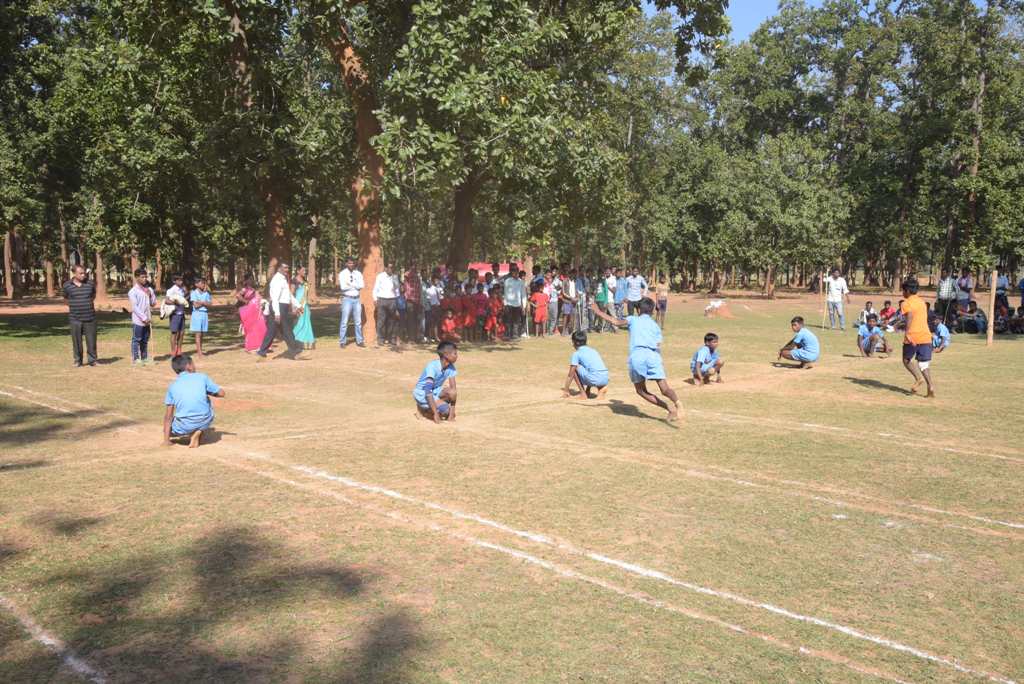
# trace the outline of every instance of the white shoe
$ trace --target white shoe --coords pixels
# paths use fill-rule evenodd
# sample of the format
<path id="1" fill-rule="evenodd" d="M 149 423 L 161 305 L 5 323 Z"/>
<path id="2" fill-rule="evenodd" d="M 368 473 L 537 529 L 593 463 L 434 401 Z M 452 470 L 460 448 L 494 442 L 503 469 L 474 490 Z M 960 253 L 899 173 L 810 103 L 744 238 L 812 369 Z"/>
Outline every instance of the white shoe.
<path id="1" fill-rule="evenodd" d="M 521 338 L 528 338 L 529 336 L 528 334 L 524 332 L 521 336 Z"/>

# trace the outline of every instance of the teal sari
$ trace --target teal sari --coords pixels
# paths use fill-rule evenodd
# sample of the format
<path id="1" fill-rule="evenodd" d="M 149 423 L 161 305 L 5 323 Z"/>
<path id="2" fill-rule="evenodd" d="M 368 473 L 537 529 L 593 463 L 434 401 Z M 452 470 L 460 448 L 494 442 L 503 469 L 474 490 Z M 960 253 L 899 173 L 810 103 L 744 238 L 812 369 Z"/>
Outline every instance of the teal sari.
<path id="1" fill-rule="evenodd" d="M 293 329 L 293 333 L 296 340 L 306 345 L 312 345 L 315 341 L 311 320 L 311 313 L 306 298 L 307 288 L 305 284 L 297 285 L 295 294 L 295 298 L 302 310 L 302 314 L 297 319 Z"/>

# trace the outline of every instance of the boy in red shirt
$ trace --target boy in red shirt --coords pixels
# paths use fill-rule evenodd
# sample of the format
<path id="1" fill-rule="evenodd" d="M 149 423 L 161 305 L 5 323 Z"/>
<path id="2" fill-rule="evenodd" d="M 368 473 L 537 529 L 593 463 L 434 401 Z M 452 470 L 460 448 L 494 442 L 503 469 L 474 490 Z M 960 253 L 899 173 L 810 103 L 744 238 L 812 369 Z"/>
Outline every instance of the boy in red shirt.
<path id="1" fill-rule="evenodd" d="M 440 330 L 442 341 L 447 342 L 461 342 L 461 337 L 457 331 L 457 321 L 452 307 L 445 310 L 445 317 L 441 320 Z"/>
<path id="2" fill-rule="evenodd" d="M 541 288 L 535 283 L 532 287 L 533 292 L 530 296 L 529 300 L 533 309 L 533 320 L 535 324 L 535 332 L 540 337 L 544 337 L 548 319 L 548 310 L 549 296 L 543 292 Z"/>
<path id="3" fill-rule="evenodd" d="M 488 303 L 487 318 L 484 325 L 484 330 L 490 341 L 495 341 L 497 336 L 503 334 L 504 330 L 500 322 L 500 317 L 504 307 L 499 287 L 493 287 L 490 293 L 490 297 Z"/>
<path id="4" fill-rule="evenodd" d="M 475 308 L 475 329 L 483 332 L 489 309 L 489 300 L 487 294 L 485 293 L 483 284 L 478 284 L 476 288 L 476 292 L 473 296 L 473 301 Z"/>

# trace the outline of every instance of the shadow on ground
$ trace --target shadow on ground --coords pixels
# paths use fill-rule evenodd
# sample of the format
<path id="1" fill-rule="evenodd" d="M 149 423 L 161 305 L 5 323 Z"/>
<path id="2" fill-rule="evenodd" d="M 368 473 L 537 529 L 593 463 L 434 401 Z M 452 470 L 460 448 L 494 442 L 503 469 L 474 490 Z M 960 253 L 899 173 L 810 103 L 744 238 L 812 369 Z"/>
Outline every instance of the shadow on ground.
<path id="1" fill-rule="evenodd" d="M 98 433 L 111 431 L 133 424 L 129 420 L 117 418 L 98 422 L 94 420 L 84 421 L 83 418 L 97 419 L 105 414 L 101 411 L 89 409 L 82 409 L 67 413 L 57 413 L 45 408 L 23 408 L 18 405 L 9 405 L 4 408 L 3 418 L 4 426 L 0 433 L 0 445 L 15 445 L 32 444 L 39 441 L 57 439 L 72 433 L 77 437 L 84 437 Z M 20 463 L 0 463 L 0 472 L 45 466 L 48 461 L 37 459 Z"/>
<path id="2" fill-rule="evenodd" d="M 845 375 L 844 379 L 856 385 L 872 389 L 880 390 L 884 390 L 908 396 L 912 394 L 908 389 L 879 381 L 874 379 L 862 378 L 858 378 Z"/>
<path id="3" fill-rule="evenodd" d="M 316 625 L 304 625 L 296 631 L 294 613 L 302 611 L 306 602 L 326 599 L 332 603 L 350 601 L 367 591 L 374 578 L 363 571 L 337 564 L 303 564 L 292 561 L 289 550 L 251 527 L 223 527 L 174 552 L 147 555 L 117 555 L 118 561 L 90 564 L 89 569 L 74 568 L 44 580 L 40 587 L 65 601 L 59 610 L 74 620 L 74 626 L 60 635 L 69 646 L 115 681 L 212 682 L 299 681 L 309 677 L 332 682 L 406 681 L 409 654 L 425 646 L 415 617 L 402 607 L 378 607 L 376 597 L 365 603 L 374 607 L 375 617 L 358 628 L 348 622 L 343 634 L 323 634 Z M 29 682 L 48 669 L 35 657 L 18 662 L 0 662 L 0 680 Z M 93 523 L 78 525 L 68 516 L 60 514 L 39 521 L 59 535 L 65 523 L 80 531 Z M 310 641 L 320 645 L 311 652 Z M 323 649 L 325 638 L 332 646 Z"/>

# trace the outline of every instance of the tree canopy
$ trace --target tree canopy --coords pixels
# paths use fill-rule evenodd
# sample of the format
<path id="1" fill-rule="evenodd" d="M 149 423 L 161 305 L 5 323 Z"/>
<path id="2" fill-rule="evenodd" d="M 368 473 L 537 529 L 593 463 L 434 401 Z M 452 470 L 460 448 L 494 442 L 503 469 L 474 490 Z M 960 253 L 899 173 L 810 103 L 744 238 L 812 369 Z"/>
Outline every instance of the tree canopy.
<path id="1" fill-rule="evenodd" d="M 215 273 L 230 286 L 242 270 L 260 271 L 268 260 L 306 258 L 329 274 L 337 254 L 358 253 L 372 274 L 384 259 L 464 268 L 471 260 L 522 257 L 659 267 L 714 289 L 726 280 L 760 280 L 769 294 L 780 276 L 802 278 L 829 262 L 862 272 L 869 284 L 889 284 L 900 274 L 939 266 L 1016 268 L 1024 252 L 1024 70 L 1022 62 L 1024 3 L 1011 0 L 827 0 L 819 7 L 789 0 L 745 41 L 730 44 L 724 0 L 388 0 L 377 2 L 326 0 L 85 0 L 9 0 L 0 7 L 0 200 L 8 295 L 23 288 L 16 271 L 63 269 L 75 258 L 98 270 L 147 263 L 159 270 Z"/>

